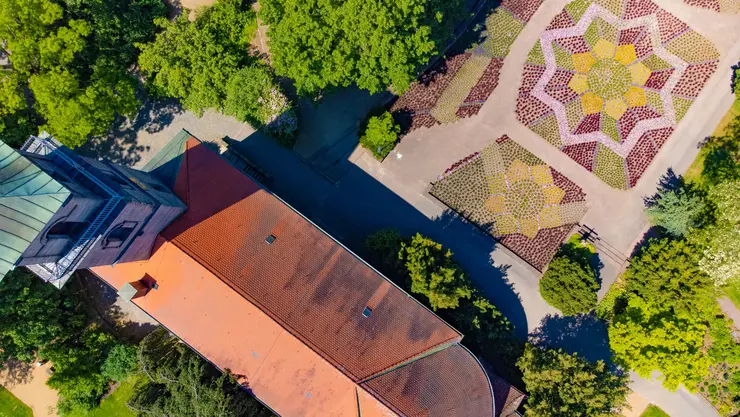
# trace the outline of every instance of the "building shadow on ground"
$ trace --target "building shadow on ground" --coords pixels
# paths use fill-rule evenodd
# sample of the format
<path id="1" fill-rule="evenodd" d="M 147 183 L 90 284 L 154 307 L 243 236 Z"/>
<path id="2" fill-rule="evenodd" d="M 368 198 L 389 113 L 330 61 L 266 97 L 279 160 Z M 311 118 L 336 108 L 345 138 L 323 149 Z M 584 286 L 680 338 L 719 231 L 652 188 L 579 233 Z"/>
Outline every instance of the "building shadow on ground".
<path id="1" fill-rule="evenodd" d="M 124 311 L 121 307 L 121 303 L 118 299 L 117 291 L 92 273 L 86 270 L 76 272 L 75 277 L 86 302 L 90 314 L 103 325 L 113 332 L 120 338 L 132 343 L 137 343 L 157 327 L 156 322 L 152 319 L 146 319 L 145 313 L 139 311 L 137 306 L 130 304 L 131 311 Z"/>
<path id="2" fill-rule="evenodd" d="M 392 228 L 404 235 L 420 233 L 442 244 L 453 252 L 455 260 L 461 264 L 476 285 L 508 318 L 515 327 L 517 336 L 523 339 L 527 336 L 527 320 L 519 297 L 507 278 L 507 265 L 495 265 L 490 256 L 496 245 L 496 241 L 448 210 L 433 219 L 427 217 L 384 185 L 349 161 L 345 161 L 342 170 L 344 174 L 338 183 L 330 182 L 290 151 L 280 146 L 259 131 L 242 140 L 231 144 L 241 153 L 272 177 L 271 191 L 295 208 L 354 252 L 367 259 L 369 255 L 364 246 L 365 238 L 375 231 Z"/>
<path id="3" fill-rule="evenodd" d="M 598 318 L 592 311 L 591 313 L 572 316 L 549 315 L 544 318 L 539 327 L 530 334 L 530 342 L 537 347 L 558 348 L 570 353 L 575 353 L 591 361 L 602 360 L 612 366 L 612 354 L 609 344 L 609 340 L 606 323 Z"/>
<path id="4" fill-rule="evenodd" d="M 147 100 L 133 119 L 129 119 L 118 115 L 111 129 L 104 135 L 93 138 L 77 150 L 80 154 L 87 156 L 107 159 L 114 163 L 132 167 L 141 160 L 141 153 L 148 151 L 150 146 L 139 144 L 137 134 L 143 131 L 151 134 L 159 132 L 171 124 L 176 116 L 184 111 L 177 100 L 170 99 L 166 100 Z"/>

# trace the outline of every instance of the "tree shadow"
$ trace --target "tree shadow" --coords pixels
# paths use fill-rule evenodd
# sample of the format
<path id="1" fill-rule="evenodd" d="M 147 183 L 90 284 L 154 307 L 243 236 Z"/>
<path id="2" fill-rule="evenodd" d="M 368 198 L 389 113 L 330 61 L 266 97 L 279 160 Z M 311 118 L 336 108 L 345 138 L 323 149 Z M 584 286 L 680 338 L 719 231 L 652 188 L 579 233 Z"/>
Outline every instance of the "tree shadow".
<path id="1" fill-rule="evenodd" d="M 5 363 L 4 363 L 0 369 L 0 373 L 3 379 L 2 384 L 5 388 L 12 388 L 17 385 L 21 385 L 30 383 L 32 376 L 33 370 L 36 366 L 34 362 L 25 362 L 12 359 Z"/>
<path id="2" fill-rule="evenodd" d="M 549 315 L 544 318 L 539 326 L 530 335 L 530 341 L 534 346 L 561 349 L 569 353 L 576 353 L 590 361 L 602 360 L 609 365 L 613 364 L 612 359 L 613 355 L 610 348 L 606 323 L 597 318 L 596 313 L 591 313 L 572 316 Z"/>
<path id="3" fill-rule="evenodd" d="M 111 129 L 104 135 L 93 138 L 79 149 L 80 153 L 87 156 L 104 158 L 114 163 L 132 167 L 141 160 L 141 153 L 148 151 L 150 147 L 139 144 L 137 136 L 139 132 L 145 132 L 151 134 L 159 132 L 171 124 L 175 117 L 183 112 L 178 100 L 173 99 L 157 100 L 147 100 L 132 120 L 122 116 L 117 116 Z"/>
<path id="4" fill-rule="evenodd" d="M 641 251 L 649 245 L 651 240 L 659 240 L 670 236 L 665 229 L 659 226 L 651 226 L 643 235 L 641 239 L 634 247 L 630 256 L 630 258 L 637 256 Z"/>

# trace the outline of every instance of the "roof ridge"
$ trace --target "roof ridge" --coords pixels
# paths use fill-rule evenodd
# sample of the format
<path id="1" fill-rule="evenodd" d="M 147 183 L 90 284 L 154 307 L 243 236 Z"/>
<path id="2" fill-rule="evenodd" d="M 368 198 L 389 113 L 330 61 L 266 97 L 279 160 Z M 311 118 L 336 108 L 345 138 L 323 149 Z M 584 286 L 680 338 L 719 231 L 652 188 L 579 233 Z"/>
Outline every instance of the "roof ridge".
<path id="1" fill-rule="evenodd" d="M 362 380 L 358 381 L 358 384 L 363 384 L 371 380 L 382 376 L 401 368 L 412 364 L 427 357 L 438 353 L 461 343 L 458 341 L 453 341 L 451 337 L 450 339 L 443 341 L 416 355 L 391 365 Z"/>

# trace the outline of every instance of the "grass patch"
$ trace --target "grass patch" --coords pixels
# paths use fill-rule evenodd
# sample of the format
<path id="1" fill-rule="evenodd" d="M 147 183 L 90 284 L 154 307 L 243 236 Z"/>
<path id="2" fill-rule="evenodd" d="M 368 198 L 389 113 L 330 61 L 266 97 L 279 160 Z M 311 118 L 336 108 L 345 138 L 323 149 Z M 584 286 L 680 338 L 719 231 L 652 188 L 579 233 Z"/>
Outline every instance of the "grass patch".
<path id="1" fill-rule="evenodd" d="M 724 293 L 733 303 L 740 310 L 740 281 L 733 281 L 721 289 Z"/>
<path id="2" fill-rule="evenodd" d="M 670 417 L 670 416 L 657 406 L 650 404 L 646 409 L 641 415 L 640 417 Z"/>
<path id="3" fill-rule="evenodd" d="M 29 407 L 4 388 L 0 386 L 0 417 L 33 417 L 33 413 L 30 407 Z"/>
<path id="4" fill-rule="evenodd" d="M 134 388 L 137 383 L 142 377 L 138 375 L 134 375 L 123 381 L 115 391 L 101 402 L 100 406 L 85 413 L 72 413 L 67 417 L 137 417 L 137 414 L 131 411 L 126 404 L 133 394 Z M 3 417 L 0 413 L 0 417 Z"/>
<path id="5" fill-rule="evenodd" d="M 693 162 L 684 175 L 685 180 L 700 183 L 702 182 L 701 174 L 703 169 L 705 159 L 710 150 L 710 147 L 703 147 Z M 733 120 L 740 115 L 740 100 L 738 98 L 730 109 L 723 117 L 712 135 L 716 137 L 722 136 L 726 134 L 726 130 L 732 120 Z"/>

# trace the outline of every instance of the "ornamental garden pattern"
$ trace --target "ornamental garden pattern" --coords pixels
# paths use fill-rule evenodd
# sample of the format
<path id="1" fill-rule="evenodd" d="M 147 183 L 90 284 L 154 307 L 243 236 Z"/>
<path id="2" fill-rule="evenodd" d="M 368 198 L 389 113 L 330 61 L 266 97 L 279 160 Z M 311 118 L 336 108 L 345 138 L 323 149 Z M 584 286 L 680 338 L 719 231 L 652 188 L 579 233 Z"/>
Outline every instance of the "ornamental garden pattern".
<path id="1" fill-rule="evenodd" d="M 478 114 L 480 109 L 497 86 L 501 69 L 513 43 L 542 2 L 542 0 L 504 0 L 486 19 L 487 35 L 479 45 L 462 53 L 452 55 L 435 65 L 419 77 L 419 81 L 415 82 L 391 107 L 391 111 L 397 120 L 405 120 L 404 126 L 410 131 L 423 127 L 432 127 L 439 124 L 449 123 Z"/>
<path id="2" fill-rule="evenodd" d="M 585 194 L 576 184 L 506 136 L 504 135 L 486 148 L 467 157 L 450 168 L 433 184 L 430 193 L 449 207 L 493 236 L 501 243 L 540 271 L 544 269 L 569 233 L 586 212 Z"/>
<path id="3" fill-rule="evenodd" d="M 516 110 L 518 120 L 614 188 L 623 189 L 633 187 L 671 134 L 718 65 L 719 54 L 714 45 L 684 23 L 649 0 L 577 0 L 570 3 L 553 20 L 529 53 L 524 69 Z"/>

